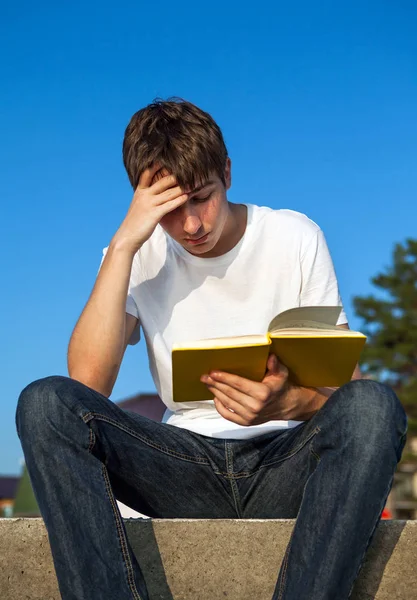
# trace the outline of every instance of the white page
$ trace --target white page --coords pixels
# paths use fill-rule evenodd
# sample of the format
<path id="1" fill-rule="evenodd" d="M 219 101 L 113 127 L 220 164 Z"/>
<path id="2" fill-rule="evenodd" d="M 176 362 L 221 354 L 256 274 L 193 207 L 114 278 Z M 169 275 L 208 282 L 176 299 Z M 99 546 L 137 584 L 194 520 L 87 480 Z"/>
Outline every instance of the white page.
<path id="1" fill-rule="evenodd" d="M 179 343 L 173 345 L 173 350 L 186 349 L 206 349 L 219 348 L 242 347 L 264 345 L 270 344 L 270 341 L 267 335 L 259 335 L 255 334 L 253 335 L 217 338 L 208 338 L 201 340 L 197 340 Z"/>
<path id="2" fill-rule="evenodd" d="M 291 327 L 299 328 L 308 327 L 318 328 L 318 329 L 335 327 L 342 309 L 340 306 L 315 306 L 311 307 L 299 307 L 287 310 L 273 318 L 267 330 L 271 332 Z"/>

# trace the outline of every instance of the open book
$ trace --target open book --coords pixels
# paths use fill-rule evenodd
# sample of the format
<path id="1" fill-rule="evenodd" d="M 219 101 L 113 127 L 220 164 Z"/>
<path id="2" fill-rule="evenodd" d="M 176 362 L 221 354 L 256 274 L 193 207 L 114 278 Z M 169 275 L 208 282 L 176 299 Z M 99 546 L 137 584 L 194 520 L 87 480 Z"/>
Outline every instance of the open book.
<path id="1" fill-rule="evenodd" d="M 239 375 L 254 381 L 260 381 L 264 378 L 269 354 L 273 352 L 289 371 L 289 380 L 294 384 L 307 387 L 339 387 L 350 380 L 366 340 L 366 336 L 359 332 L 338 328 L 336 324 L 342 307 L 315 306 L 293 308 L 278 315 L 272 320 L 266 334 L 206 339 L 175 344 L 172 349 L 173 401 L 178 402 L 209 400 L 213 398 L 206 385 L 200 382 L 200 376 L 213 370 L 218 370 Z"/>

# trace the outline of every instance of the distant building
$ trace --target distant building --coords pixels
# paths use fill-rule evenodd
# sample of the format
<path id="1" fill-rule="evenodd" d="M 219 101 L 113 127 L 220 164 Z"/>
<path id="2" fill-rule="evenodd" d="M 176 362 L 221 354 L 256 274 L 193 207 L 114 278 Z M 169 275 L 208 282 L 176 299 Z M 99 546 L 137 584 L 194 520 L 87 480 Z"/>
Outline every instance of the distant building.
<path id="1" fill-rule="evenodd" d="M 20 476 L 0 476 L 0 517 L 11 517 L 13 513 L 13 509 L 16 492 L 19 482 Z"/>

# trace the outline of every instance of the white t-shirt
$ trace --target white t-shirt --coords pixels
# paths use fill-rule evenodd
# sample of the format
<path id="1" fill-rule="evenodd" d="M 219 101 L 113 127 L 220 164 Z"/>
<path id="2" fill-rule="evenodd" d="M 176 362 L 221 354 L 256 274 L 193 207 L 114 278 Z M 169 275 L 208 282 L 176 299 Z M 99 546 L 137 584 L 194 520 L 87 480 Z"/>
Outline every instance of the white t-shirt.
<path id="1" fill-rule="evenodd" d="M 213 258 L 203 258 L 192 255 L 176 242 L 158 225 L 153 234 L 134 256 L 125 311 L 137 317 L 140 323 L 134 331 L 129 343 L 133 345 L 139 341 L 141 326 L 146 340 L 150 368 L 157 391 L 167 407 L 163 418 L 164 422 L 210 437 L 239 439 L 250 438 L 275 430 L 297 426 L 301 422 L 276 420 L 258 425 L 245 427 L 226 420 L 218 413 L 212 400 L 194 402 L 174 403 L 172 399 L 172 381 L 171 352 L 173 344 L 205 338 L 265 333 L 272 318 L 283 311 L 295 307 L 313 305 L 342 305 L 333 265 L 323 233 L 317 224 L 301 213 L 286 209 L 279 210 L 248 204 L 247 229 L 238 244 L 226 254 Z M 337 324 L 347 323 L 343 309 Z"/>

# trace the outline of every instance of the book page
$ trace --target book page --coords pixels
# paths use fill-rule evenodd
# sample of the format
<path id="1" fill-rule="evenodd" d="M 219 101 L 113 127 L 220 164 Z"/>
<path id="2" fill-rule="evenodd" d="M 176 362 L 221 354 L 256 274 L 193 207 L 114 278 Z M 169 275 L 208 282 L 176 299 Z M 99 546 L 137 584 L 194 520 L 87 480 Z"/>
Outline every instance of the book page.
<path id="1" fill-rule="evenodd" d="M 264 345 L 270 345 L 269 335 L 248 335 L 246 336 L 239 336 L 216 338 L 209 338 L 200 340 L 188 341 L 175 344 L 171 350 L 175 350 L 188 349 L 186 350 L 201 349 L 230 348 L 236 347 Z"/>
<path id="2" fill-rule="evenodd" d="M 322 337 L 366 337 L 361 333 L 356 331 L 343 329 L 335 326 L 330 328 L 319 323 L 320 327 L 284 328 L 283 329 L 270 332 L 270 338 L 287 337 L 311 337 L 315 338 Z"/>
<path id="3" fill-rule="evenodd" d="M 268 329 L 271 333 L 281 329 L 292 328 L 302 328 L 306 327 L 319 329 L 324 328 L 335 328 L 338 319 L 342 309 L 340 306 L 314 306 L 312 307 L 299 307 L 287 310 L 274 317 L 270 323 Z"/>

